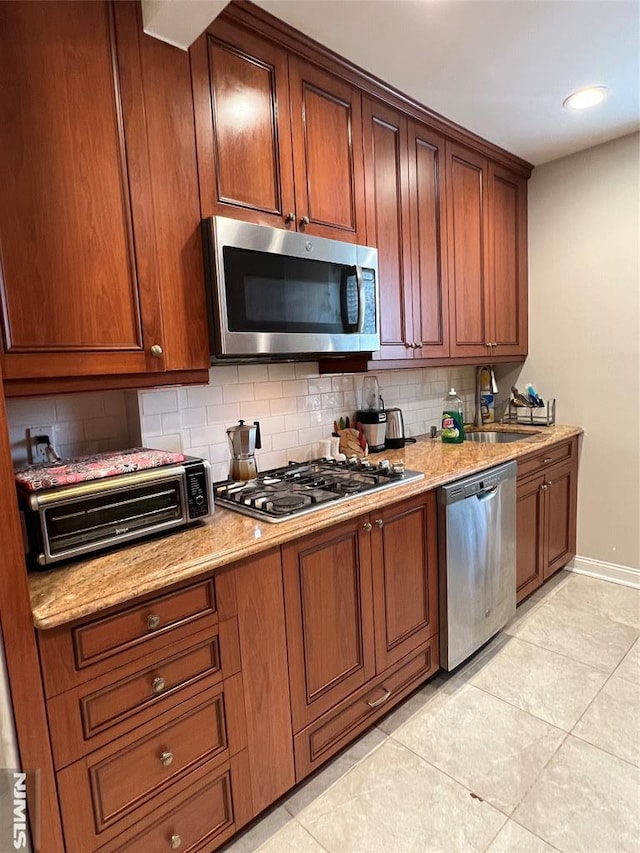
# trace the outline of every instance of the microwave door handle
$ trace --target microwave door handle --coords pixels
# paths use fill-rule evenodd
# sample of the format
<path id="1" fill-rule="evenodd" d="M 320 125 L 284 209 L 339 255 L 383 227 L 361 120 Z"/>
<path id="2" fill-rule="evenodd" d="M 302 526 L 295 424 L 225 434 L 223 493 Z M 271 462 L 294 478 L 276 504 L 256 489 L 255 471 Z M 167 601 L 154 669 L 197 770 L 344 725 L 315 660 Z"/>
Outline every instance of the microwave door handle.
<path id="1" fill-rule="evenodd" d="M 364 280 L 361 266 L 355 265 L 355 270 L 358 298 L 358 309 L 357 332 L 361 334 L 364 330 L 365 314 L 365 303 Z"/>

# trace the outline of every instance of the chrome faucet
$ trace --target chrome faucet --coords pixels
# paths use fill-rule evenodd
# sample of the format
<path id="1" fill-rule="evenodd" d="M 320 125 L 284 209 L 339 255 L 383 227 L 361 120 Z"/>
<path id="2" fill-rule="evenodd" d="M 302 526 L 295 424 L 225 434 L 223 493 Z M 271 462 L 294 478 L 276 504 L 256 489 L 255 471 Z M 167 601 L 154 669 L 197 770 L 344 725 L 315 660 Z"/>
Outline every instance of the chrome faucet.
<path id="1" fill-rule="evenodd" d="M 483 422 L 482 414 L 481 391 L 483 385 L 490 388 L 490 393 L 494 395 L 498 394 L 498 388 L 493 367 L 490 365 L 486 365 L 477 367 L 476 375 L 475 398 L 475 409 L 474 426 L 482 426 Z M 488 374 L 488 380 L 484 375 L 485 370 Z"/>

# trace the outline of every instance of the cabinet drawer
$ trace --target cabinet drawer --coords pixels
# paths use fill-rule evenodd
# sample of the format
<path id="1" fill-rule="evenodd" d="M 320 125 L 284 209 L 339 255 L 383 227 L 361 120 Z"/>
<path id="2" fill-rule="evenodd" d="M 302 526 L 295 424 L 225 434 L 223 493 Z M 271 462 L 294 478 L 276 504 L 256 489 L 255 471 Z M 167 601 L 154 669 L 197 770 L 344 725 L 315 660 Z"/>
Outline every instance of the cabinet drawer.
<path id="1" fill-rule="evenodd" d="M 124 830 L 136 825 L 141 817 L 156 808 L 157 798 L 206 761 L 215 760 L 219 763 L 229 758 L 229 743 L 223 690 L 220 684 L 160 718 L 155 727 L 146 726 L 70 765 L 57 773 L 58 787 L 66 839 L 71 839 L 70 847 L 86 851 Z"/>
<path id="2" fill-rule="evenodd" d="M 169 647 L 202 629 L 219 623 L 213 577 L 204 581 L 166 594 L 157 596 L 97 619 L 93 618 L 71 628 L 65 626 L 57 629 L 40 631 L 38 636 L 46 695 L 53 696 L 90 679 L 98 677 L 145 655 Z"/>
<path id="3" fill-rule="evenodd" d="M 225 661 L 230 658 L 233 664 L 239 658 L 236 620 L 230 620 L 232 625 L 221 624 L 220 629 L 225 625 L 225 645 L 221 652 L 221 638 L 216 627 L 199 633 L 190 638 L 191 646 L 171 656 L 166 649 L 138 660 L 126 666 L 49 699 L 47 705 L 55 765 L 58 769 L 143 724 L 154 720 L 159 714 L 196 695 L 204 689 L 220 682 L 223 676 L 222 656 Z M 233 673 L 234 666 L 224 666 L 225 677 Z M 236 652 L 227 650 L 233 637 Z"/>
<path id="4" fill-rule="evenodd" d="M 518 461 L 518 477 L 520 478 L 538 473 L 549 465 L 568 460 L 573 459 L 576 453 L 576 439 L 566 442 L 546 448 L 545 450 L 527 458 Z"/>
<path id="5" fill-rule="evenodd" d="M 207 766 L 206 772 L 199 774 L 200 779 L 172 798 L 170 805 L 161 811 L 154 812 L 144 821 L 145 827 L 143 831 L 137 825 L 134 831 L 123 834 L 113 842 L 101 847 L 99 853 L 146 853 L 175 849 L 185 853 L 203 849 L 212 850 L 227 841 L 248 818 L 243 821 L 243 813 L 250 811 L 250 804 L 243 802 L 247 790 L 249 770 L 247 751 L 212 769 Z"/>
<path id="6" fill-rule="evenodd" d="M 213 578 L 185 589 L 152 599 L 142 604 L 99 620 L 73 628 L 72 633 L 75 662 L 78 668 L 90 665 L 101 658 L 117 653 L 135 644 L 143 643 L 159 632 L 166 631 L 179 625 L 216 610 Z"/>
<path id="7" fill-rule="evenodd" d="M 435 673 L 439 668 L 438 636 L 434 636 L 418 650 L 387 670 L 385 674 L 373 680 L 364 688 L 294 737 L 296 781 L 300 781 L 362 732 L 419 684 Z"/>

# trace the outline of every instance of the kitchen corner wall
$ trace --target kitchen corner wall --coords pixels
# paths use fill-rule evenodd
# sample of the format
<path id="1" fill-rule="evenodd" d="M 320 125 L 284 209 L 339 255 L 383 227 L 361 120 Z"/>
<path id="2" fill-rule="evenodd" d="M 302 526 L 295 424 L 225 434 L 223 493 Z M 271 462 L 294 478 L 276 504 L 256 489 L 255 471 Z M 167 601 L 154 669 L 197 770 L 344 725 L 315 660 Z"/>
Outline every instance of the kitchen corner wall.
<path id="1" fill-rule="evenodd" d="M 536 168 L 529 183 L 529 242 L 530 332 L 529 355 L 522 377 L 531 382 L 542 395 L 558 397 L 558 421 L 583 426 L 585 432 L 580 459 L 577 550 L 579 557 L 640 569 L 640 488 L 639 341 L 640 247 L 639 243 L 640 135 L 630 135 Z"/>
<path id="2" fill-rule="evenodd" d="M 288 363 L 264 365 L 224 365 L 210 368 L 210 382 L 206 386 L 138 392 L 142 445 L 163 449 L 175 450 L 210 459 L 214 481 L 228 477 L 230 454 L 225 430 L 242 418 L 249 422 L 260 420 L 262 448 L 257 454 L 258 468 L 262 470 L 284 465 L 290 460 L 303 460 L 314 456 L 314 443 L 331 435 L 334 420 L 347 415 L 351 417 L 358 407 L 362 375 L 319 375 L 317 363 Z M 472 419 L 474 409 L 474 367 L 434 368 L 385 371 L 378 374 L 382 396 L 387 407 L 398 406 L 402 409 L 407 436 L 428 433 L 431 425 L 440 426 L 443 400 L 452 384 L 464 401 L 466 419 Z"/>

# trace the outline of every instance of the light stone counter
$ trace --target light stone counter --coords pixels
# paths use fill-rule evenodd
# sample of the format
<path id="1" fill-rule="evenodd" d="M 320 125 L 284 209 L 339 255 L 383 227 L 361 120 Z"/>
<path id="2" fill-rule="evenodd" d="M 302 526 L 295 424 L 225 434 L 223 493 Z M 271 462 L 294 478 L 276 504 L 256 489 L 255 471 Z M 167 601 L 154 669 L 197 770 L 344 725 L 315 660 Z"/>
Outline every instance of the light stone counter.
<path id="1" fill-rule="evenodd" d="M 425 472 L 423 479 L 371 494 L 357 497 L 350 501 L 278 524 L 264 523 L 241 514 L 217 507 L 212 518 L 176 532 L 119 549 L 107 554 L 44 572 L 33 572 L 28 577 L 35 626 L 40 629 L 53 628 L 224 566 L 339 522 L 353 518 L 503 462 L 520 458 L 582 433 L 581 427 L 558 426 L 538 428 L 492 425 L 491 429 L 530 432 L 531 438 L 504 444 L 485 444 L 466 441 L 458 445 L 443 444 L 440 440 L 423 437 L 403 449 L 377 455 L 395 461 L 404 460 L 406 468 Z"/>

